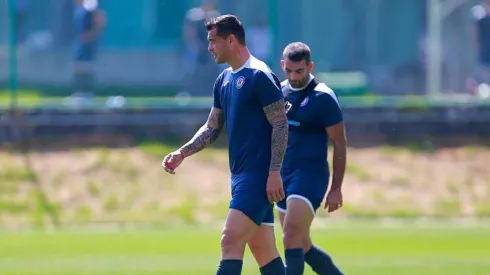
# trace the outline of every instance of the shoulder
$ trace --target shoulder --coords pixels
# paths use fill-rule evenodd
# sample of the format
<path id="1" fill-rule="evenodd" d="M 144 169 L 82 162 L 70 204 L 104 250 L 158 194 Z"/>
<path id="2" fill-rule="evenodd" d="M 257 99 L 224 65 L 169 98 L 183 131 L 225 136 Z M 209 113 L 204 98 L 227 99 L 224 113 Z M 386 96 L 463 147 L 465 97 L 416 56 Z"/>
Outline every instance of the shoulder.
<path id="1" fill-rule="evenodd" d="M 286 98 L 288 97 L 290 92 L 288 88 L 289 88 L 289 84 L 287 79 L 283 81 L 280 84 L 281 91 L 284 97 Z"/>
<path id="2" fill-rule="evenodd" d="M 322 101 L 333 102 L 340 106 L 340 104 L 337 96 L 333 90 L 324 83 L 322 82 L 321 82 L 315 86 L 313 90 L 315 94 L 315 97 Z"/>
<path id="3" fill-rule="evenodd" d="M 477 21 L 482 19 L 486 16 L 487 12 L 484 6 L 482 5 L 477 5 L 473 7 L 472 6 L 470 13 L 471 11 L 471 16 L 474 20 L 478 20 Z"/>
<path id="4" fill-rule="evenodd" d="M 283 81 L 279 84 L 281 84 L 281 88 L 283 88 L 287 87 L 288 83 L 288 80 L 287 79 Z"/>
<path id="5" fill-rule="evenodd" d="M 266 63 L 254 57 L 251 57 L 248 68 L 252 70 L 254 74 L 254 79 L 257 81 L 269 81 L 273 83 L 276 87 L 280 89 L 280 83 L 277 77 L 272 71 Z"/>
<path id="6" fill-rule="evenodd" d="M 218 75 L 218 76 L 215 81 L 215 83 L 222 85 L 224 81 L 225 80 L 231 75 L 231 70 L 232 69 L 228 68 L 224 70 Z"/>
<path id="7" fill-rule="evenodd" d="M 218 78 L 225 79 L 231 76 L 232 75 L 232 71 L 231 67 L 227 67 L 229 68 L 224 69 L 218 77 Z"/>

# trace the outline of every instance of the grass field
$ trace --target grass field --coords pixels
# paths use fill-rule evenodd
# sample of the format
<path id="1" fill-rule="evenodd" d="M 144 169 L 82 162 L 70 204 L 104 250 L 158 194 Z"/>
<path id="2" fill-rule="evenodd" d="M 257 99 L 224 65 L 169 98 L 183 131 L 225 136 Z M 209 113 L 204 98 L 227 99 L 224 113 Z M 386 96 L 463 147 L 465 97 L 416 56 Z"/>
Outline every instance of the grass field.
<path id="1" fill-rule="evenodd" d="M 214 274 L 220 256 L 219 249 L 220 229 L 202 226 L 173 229 L 110 231 L 80 230 L 57 233 L 25 232 L 0 232 L 0 274 L 6 275 L 119 274 L 139 274 L 143 275 L 156 274 L 176 275 L 199 274 Z M 422 226 L 414 222 L 388 225 L 374 222 L 338 221 L 329 221 L 329 226 L 317 226 L 313 233 L 314 239 L 320 245 L 327 249 L 342 268 L 346 274 L 379 275 L 424 275 L 487 275 L 490 265 L 490 227 L 443 222 Z M 258 269 L 251 255 L 247 251 L 243 274 L 259 274 Z M 307 268 L 309 274 L 314 274 Z"/>

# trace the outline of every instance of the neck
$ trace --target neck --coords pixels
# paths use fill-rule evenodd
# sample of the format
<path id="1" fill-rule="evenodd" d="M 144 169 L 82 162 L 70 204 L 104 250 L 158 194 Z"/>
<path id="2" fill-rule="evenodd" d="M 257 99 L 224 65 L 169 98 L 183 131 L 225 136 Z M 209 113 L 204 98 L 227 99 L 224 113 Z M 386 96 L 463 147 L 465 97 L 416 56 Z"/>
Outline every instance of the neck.
<path id="1" fill-rule="evenodd" d="M 235 54 L 234 56 L 228 63 L 232 69 L 234 71 L 240 68 L 247 62 L 250 57 L 250 53 L 247 47 L 241 47 Z"/>

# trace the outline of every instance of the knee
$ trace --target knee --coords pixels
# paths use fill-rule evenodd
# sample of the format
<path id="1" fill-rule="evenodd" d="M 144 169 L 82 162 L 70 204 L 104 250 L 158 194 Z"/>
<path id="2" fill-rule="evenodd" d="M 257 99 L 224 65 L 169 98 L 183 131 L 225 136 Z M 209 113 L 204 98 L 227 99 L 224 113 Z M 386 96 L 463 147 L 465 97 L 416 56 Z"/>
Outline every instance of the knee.
<path id="1" fill-rule="evenodd" d="M 283 235 L 284 246 L 287 248 L 293 248 L 302 247 L 304 246 L 305 238 L 306 238 L 305 233 L 301 226 L 299 224 L 291 223 L 286 223 L 284 226 L 284 237 Z"/>
<path id="2" fill-rule="evenodd" d="M 221 249 L 223 254 L 235 254 L 240 252 L 240 251 L 244 252 L 243 251 L 245 247 L 245 244 L 240 235 L 238 232 L 231 229 L 226 229 L 222 232 L 221 239 Z"/>

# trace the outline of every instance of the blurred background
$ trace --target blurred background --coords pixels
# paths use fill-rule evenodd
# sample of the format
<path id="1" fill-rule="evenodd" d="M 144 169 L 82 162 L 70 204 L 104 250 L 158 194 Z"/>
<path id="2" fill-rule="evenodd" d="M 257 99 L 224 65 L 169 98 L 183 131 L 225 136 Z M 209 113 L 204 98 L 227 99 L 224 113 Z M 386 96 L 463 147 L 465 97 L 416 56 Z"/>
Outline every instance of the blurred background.
<path id="1" fill-rule="evenodd" d="M 186 160 L 175 176 L 166 175 L 160 166 L 161 159 L 190 138 L 206 119 L 211 105 L 212 86 L 216 77 L 226 66 L 216 65 L 208 52 L 204 22 L 213 16 L 230 13 L 238 15 L 246 29 L 247 44 L 253 55 L 265 61 L 280 78 L 285 78 L 280 66 L 281 51 L 290 42 L 303 41 L 311 47 L 316 67 L 313 73 L 336 91 L 344 110 L 349 144 L 343 210 L 328 216 L 320 208 L 312 237 L 333 255 L 348 274 L 488 274 L 490 248 L 490 166 L 490 0 L 164 0 L 1 0 L 0 8 L 0 274 L 213 274 L 219 255 L 219 234 L 230 198 L 228 160 L 225 134 L 210 148 Z M 244 274 L 258 274 L 257 267 L 248 253 Z M 277 227 L 279 248 L 281 232 Z"/>

